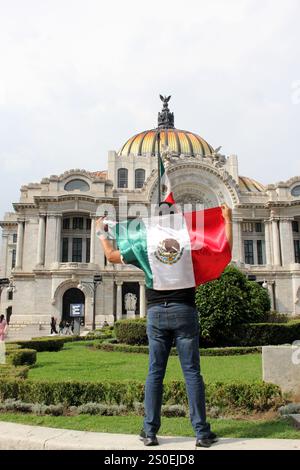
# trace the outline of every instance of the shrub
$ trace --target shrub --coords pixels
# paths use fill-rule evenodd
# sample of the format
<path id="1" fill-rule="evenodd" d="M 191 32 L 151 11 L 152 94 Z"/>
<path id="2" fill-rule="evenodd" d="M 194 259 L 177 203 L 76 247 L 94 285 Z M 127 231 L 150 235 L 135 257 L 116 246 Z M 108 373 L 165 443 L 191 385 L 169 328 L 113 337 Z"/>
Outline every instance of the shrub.
<path id="1" fill-rule="evenodd" d="M 15 342 L 22 347 L 20 348 L 27 348 L 34 349 L 38 352 L 49 351 L 58 351 L 62 349 L 66 340 L 64 337 L 58 337 L 52 338 L 47 337 L 43 338 L 36 338 L 29 340 L 24 340 Z"/>
<path id="2" fill-rule="evenodd" d="M 31 412 L 37 415 L 45 415 L 60 416 L 64 414 L 64 406 L 61 404 L 50 405 L 46 405 L 42 403 L 35 403 L 31 404 Z"/>
<path id="3" fill-rule="evenodd" d="M 7 399 L 2 403 L 0 403 L 0 410 L 4 412 L 31 412 L 32 410 L 32 404 L 28 403 L 25 403 L 20 400 L 11 399 Z"/>
<path id="4" fill-rule="evenodd" d="M 103 415 L 101 416 L 115 416 L 119 415 L 126 414 L 128 408 L 124 405 L 110 405 L 92 402 L 81 405 L 77 409 L 77 413 L 80 414 Z"/>
<path id="5" fill-rule="evenodd" d="M 276 345 L 290 343 L 300 338 L 300 320 L 296 320 L 285 323 L 252 323 L 245 325 L 240 325 L 230 336 L 228 340 L 232 344 L 243 346 L 260 345 Z"/>
<path id="6" fill-rule="evenodd" d="M 6 365 L 0 365 L 0 381 L 2 378 L 6 379 L 12 379 L 16 378 L 23 379 L 27 378 L 28 374 L 29 368 L 28 366 L 24 366 L 16 367 L 9 364 L 4 364 Z"/>
<path id="7" fill-rule="evenodd" d="M 136 381 L 120 382 L 58 382 L 20 380 L 0 380 L 0 400 L 11 398 L 31 403 L 52 404 L 64 404 L 64 406 L 79 406 L 91 402 L 104 403 L 110 405 L 124 405 L 132 409 L 135 402 L 144 402 L 144 384 Z M 211 383 L 206 386 L 206 397 L 208 407 L 218 407 L 222 410 L 240 410 L 249 411 L 253 410 L 262 411 L 275 408 L 286 403 L 278 386 L 261 382 L 252 383 Z M 184 382 L 179 381 L 165 382 L 163 396 L 163 405 L 180 405 L 187 406 L 188 402 Z"/>
<path id="8" fill-rule="evenodd" d="M 146 332 L 146 319 L 142 318 L 143 319 L 123 320 L 115 322 L 115 333 L 117 340 L 121 343 L 141 345 L 149 343 Z"/>
<path id="9" fill-rule="evenodd" d="M 261 353 L 261 346 L 251 346 L 249 347 L 240 347 L 206 348 L 200 348 L 200 356 L 220 356 L 239 355 L 243 355 L 253 353 Z M 104 342 L 106 343 L 100 343 L 95 346 L 98 349 L 111 352 L 117 352 L 136 353 L 149 354 L 149 346 L 142 346 L 122 344 L 114 344 Z M 171 348 L 170 355 L 178 355 L 176 348 Z"/>
<path id="10" fill-rule="evenodd" d="M 200 330 L 202 339 L 208 345 L 221 345 L 226 344 L 226 340 L 229 334 L 235 329 L 237 325 L 261 320 L 266 311 L 270 310 L 270 301 L 268 292 L 256 283 L 247 280 L 246 276 L 235 267 L 229 266 L 225 270 L 221 277 L 217 280 L 199 286 L 196 291 L 196 304 L 199 312 L 200 320 Z"/>
<path id="11" fill-rule="evenodd" d="M 293 319 L 297 319 L 294 317 L 292 319 L 292 317 L 286 314 L 280 313 L 276 311 L 269 311 L 271 312 L 266 312 L 262 320 L 262 323 L 286 323 Z"/>
<path id="12" fill-rule="evenodd" d="M 161 412 L 162 416 L 169 417 L 186 417 L 187 415 L 187 408 L 181 405 L 173 405 L 167 406 L 169 405 L 163 405 L 162 408 Z"/>
<path id="13" fill-rule="evenodd" d="M 35 364 L 36 360 L 36 354 L 37 354 L 35 349 L 8 349 L 10 350 L 6 351 L 8 363 L 13 365 L 15 366 L 26 365 L 30 365 L 28 366 Z"/>

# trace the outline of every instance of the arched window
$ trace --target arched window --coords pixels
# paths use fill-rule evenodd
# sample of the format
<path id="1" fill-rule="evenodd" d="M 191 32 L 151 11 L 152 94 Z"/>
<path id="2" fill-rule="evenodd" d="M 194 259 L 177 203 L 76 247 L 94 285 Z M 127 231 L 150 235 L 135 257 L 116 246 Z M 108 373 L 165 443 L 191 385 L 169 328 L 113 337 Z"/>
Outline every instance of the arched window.
<path id="1" fill-rule="evenodd" d="M 145 180 L 145 170 L 143 169 L 136 169 L 135 172 L 135 188 L 142 188 L 144 184 Z"/>
<path id="2" fill-rule="evenodd" d="M 74 179 L 66 183 L 64 189 L 67 191 L 72 191 L 76 190 L 83 191 L 89 191 L 90 189 L 90 188 L 87 182 L 83 180 L 79 179 Z"/>
<path id="3" fill-rule="evenodd" d="M 291 192 L 291 194 L 295 197 L 299 197 L 300 195 L 300 185 L 295 185 L 297 186 L 294 186 Z"/>
<path id="4" fill-rule="evenodd" d="M 118 169 L 118 187 L 121 188 L 127 188 L 128 186 L 128 170 L 125 168 L 122 168 Z"/>

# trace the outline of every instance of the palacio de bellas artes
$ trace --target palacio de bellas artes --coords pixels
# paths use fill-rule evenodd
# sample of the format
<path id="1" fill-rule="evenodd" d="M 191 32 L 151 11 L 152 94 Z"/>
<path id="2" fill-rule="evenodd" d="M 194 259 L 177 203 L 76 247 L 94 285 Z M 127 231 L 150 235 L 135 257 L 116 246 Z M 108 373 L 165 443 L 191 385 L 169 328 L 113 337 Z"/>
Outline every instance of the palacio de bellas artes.
<path id="1" fill-rule="evenodd" d="M 143 272 L 133 266 L 113 265 L 107 262 L 94 231 L 99 206 L 114 205 L 119 216 L 125 200 L 128 217 L 136 216 L 138 205 L 149 206 L 157 201 L 158 183 L 157 159 L 160 148 L 177 204 L 201 204 L 206 208 L 217 206 L 225 202 L 233 209 L 233 256 L 232 263 L 269 291 L 273 310 L 295 316 L 300 314 L 300 175 L 285 181 L 263 185 L 258 181 L 239 174 L 238 158 L 235 154 L 223 155 L 220 147 L 216 148 L 201 137 L 201 129 L 190 131 L 184 130 L 184 116 L 176 116 L 176 127 L 169 97 L 161 97 L 163 104 L 156 127 L 135 134 L 124 143 L 116 141 L 117 151 L 108 151 L 107 167 L 91 172 L 86 161 L 86 169 L 70 169 L 59 175 L 45 176 L 40 182 L 26 183 L 21 187 L 19 201 L 12 203 L 13 211 L 6 213 L 0 223 L 2 231 L 1 270 L 0 278 L 8 280 L 1 287 L 1 311 L 12 325 L 33 326 L 48 333 L 50 319 L 53 315 L 58 321 L 69 318 L 71 304 L 84 304 L 84 318 L 82 323 L 86 329 L 103 326 L 104 321 L 112 325 L 115 320 L 146 316 L 145 284 Z M 149 116 L 149 124 L 153 123 L 153 116 Z"/>

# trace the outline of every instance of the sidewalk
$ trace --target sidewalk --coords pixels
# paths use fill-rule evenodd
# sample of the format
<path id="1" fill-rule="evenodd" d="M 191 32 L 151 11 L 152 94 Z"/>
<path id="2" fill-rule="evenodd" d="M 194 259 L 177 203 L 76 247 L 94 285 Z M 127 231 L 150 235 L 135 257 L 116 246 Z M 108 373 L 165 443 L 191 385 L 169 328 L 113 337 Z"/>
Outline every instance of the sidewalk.
<path id="1" fill-rule="evenodd" d="M 26 425 L 4 422 L 0 422 L 0 450 L 113 450 L 150 450 L 139 441 L 137 436 L 133 435 L 86 432 Z M 300 440 L 292 439 L 240 439 L 222 438 L 219 442 L 213 445 L 210 449 L 217 450 L 300 450 Z M 183 437 L 168 437 L 159 437 L 160 446 L 151 448 L 151 451 L 178 450 L 195 450 L 195 439 Z"/>

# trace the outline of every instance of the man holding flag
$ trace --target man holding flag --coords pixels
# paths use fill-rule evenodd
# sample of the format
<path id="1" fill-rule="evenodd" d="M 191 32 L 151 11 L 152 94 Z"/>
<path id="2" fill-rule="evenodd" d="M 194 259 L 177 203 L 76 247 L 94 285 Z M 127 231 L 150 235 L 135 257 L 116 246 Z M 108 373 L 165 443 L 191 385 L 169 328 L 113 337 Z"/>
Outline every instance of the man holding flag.
<path id="1" fill-rule="evenodd" d="M 108 229 L 103 216 L 98 219 L 96 225 L 96 232 L 101 242 L 108 261 L 114 263 L 133 264 L 144 271 L 146 283 L 147 311 L 147 334 L 149 342 L 149 369 L 145 389 L 145 413 L 144 424 L 140 437 L 146 446 L 158 445 L 157 435 L 161 422 L 161 411 L 164 377 L 168 359 L 173 342 L 176 346 L 185 379 L 190 411 L 190 418 L 196 437 L 196 447 L 210 447 L 217 439 L 206 419 L 205 392 L 203 380 L 200 370 L 199 341 L 199 326 L 198 315 L 195 305 L 195 287 L 199 285 L 219 277 L 231 259 L 232 239 L 232 213 L 230 208 L 225 204 L 220 207 L 199 211 L 183 213 L 177 209 L 175 213 L 170 213 L 149 218 L 139 218 L 115 224 L 113 236 L 117 241 L 118 249 L 114 248 L 108 237 Z M 161 160 L 160 172 L 163 198 L 168 205 L 175 203 L 169 182 Z"/>

